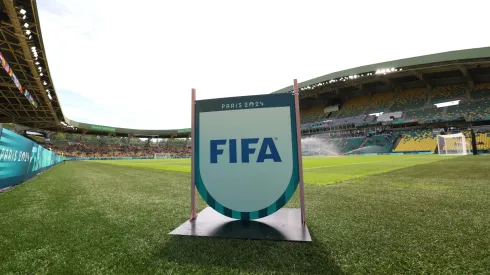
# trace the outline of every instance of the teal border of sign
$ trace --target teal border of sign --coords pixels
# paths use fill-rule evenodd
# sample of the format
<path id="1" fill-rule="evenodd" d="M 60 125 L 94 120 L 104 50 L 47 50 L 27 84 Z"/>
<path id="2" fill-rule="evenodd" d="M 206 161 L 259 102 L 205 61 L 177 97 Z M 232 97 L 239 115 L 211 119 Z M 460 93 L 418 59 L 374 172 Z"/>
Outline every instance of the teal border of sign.
<path id="1" fill-rule="evenodd" d="M 193 139 L 195 156 L 195 184 L 198 191 L 207 204 L 218 212 L 231 218 L 243 220 L 249 220 L 262 218 L 272 214 L 284 206 L 291 198 L 295 192 L 299 182 L 299 167 L 298 156 L 296 119 L 294 94 L 290 93 L 276 94 L 225 98 L 196 101 L 195 111 L 195 136 Z M 242 103 L 242 108 L 235 109 L 250 109 L 280 107 L 290 107 L 291 127 L 293 166 L 293 171 L 288 185 L 284 193 L 273 203 L 269 206 L 260 210 L 251 212 L 242 212 L 227 208 L 213 198 L 204 185 L 200 172 L 199 149 L 199 139 L 200 135 L 199 126 L 199 113 L 206 112 L 225 111 L 230 109 L 221 109 L 222 104 L 235 104 Z M 244 102 L 253 103 L 254 107 L 245 107 Z"/>

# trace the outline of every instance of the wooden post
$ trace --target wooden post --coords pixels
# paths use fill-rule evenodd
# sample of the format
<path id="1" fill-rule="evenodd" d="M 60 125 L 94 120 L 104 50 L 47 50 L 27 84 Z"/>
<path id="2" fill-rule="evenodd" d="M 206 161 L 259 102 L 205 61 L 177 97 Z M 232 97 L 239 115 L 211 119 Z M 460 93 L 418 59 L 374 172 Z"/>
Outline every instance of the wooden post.
<path id="1" fill-rule="evenodd" d="M 303 226 L 306 222 L 306 218 L 304 198 L 304 189 L 303 172 L 302 155 L 301 132 L 301 128 L 299 100 L 299 92 L 297 79 L 294 79 L 294 85 L 293 83 L 294 88 L 295 108 L 296 120 L 297 142 L 298 156 L 299 174 L 300 196 L 301 218 Z"/>
<path id="2" fill-rule="evenodd" d="M 195 163 L 195 108 L 196 94 L 196 90 L 192 88 L 192 92 L 191 96 L 192 100 L 191 105 L 191 213 L 190 220 L 194 220 L 197 218 L 196 205 L 196 197 L 195 174 L 195 167 L 194 169 Z"/>

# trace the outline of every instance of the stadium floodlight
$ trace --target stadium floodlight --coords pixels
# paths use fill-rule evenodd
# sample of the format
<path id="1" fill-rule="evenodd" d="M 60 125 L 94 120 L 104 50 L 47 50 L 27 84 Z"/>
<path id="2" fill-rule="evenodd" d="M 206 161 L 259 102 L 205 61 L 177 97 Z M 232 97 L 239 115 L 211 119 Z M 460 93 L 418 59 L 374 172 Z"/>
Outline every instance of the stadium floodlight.
<path id="1" fill-rule="evenodd" d="M 44 80 L 43 85 L 47 85 L 47 82 L 45 81 Z"/>
<path id="2" fill-rule="evenodd" d="M 29 35 L 31 34 L 31 31 L 30 30 L 26 30 L 26 34 Z"/>
<path id="3" fill-rule="evenodd" d="M 451 101 L 439 103 L 433 104 L 438 108 L 440 108 L 450 106 L 459 105 L 460 101 L 461 100 L 453 100 L 455 101 Z"/>
<path id="4" fill-rule="evenodd" d="M 22 9 L 20 11 L 21 14 L 25 15 L 26 14 L 26 10 Z"/>
<path id="5" fill-rule="evenodd" d="M 40 73 L 40 76 L 43 76 L 43 73 Z"/>
<path id="6" fill-rule="evenodd" d="M 27 16 L 25 15 L 21 18 L 24 20 L 26 20 Z"/>
<path id="7" fill-rule="evenodd" d="M 40 65 L 40 63 L 39 62 L 35 62 L 35 65 Z"/>
<path id="8" fill-rule="evenodd" d="M 393 72 L 395 72 L 398 70 L 395 68 L 382 68 L 384 69 L 380 69 L 376 70 L 375 74 L 377 75 L 381 74 L 385 74 Z"/>
<path id="9" fill-rule="evenodd" d="M 29 26 L 28 22 L 27 24 L 26 22 L 24 25 L 25 28 L 28 28 Z"/>
<path id="10" fill-rule="evenodd" d="M 48 93 L 48 97 L 51 101 L 52 100 L 52 96 L 49 94 Z"/>
<path id="11" fill-rule="evenodd" d="M 36 50 L 36 48 L 37 47 L 33 46 L 32 45 L 31 50 Z"/>
<path id="12" fill-rule="evenodd" d="M 457 133 L 459 134 L 437 135 L 437 141 L 438 151 L 439 155 L 468 155 L 468 148 L 470 148 L 469 144 L 467 144 L 465 136 L 461 133 Z"/>
<path id="13" fill-rule="evenodd" d="M 28 38 L 28 39 L 32 39 L 32 35 L 31 34 Z"/>

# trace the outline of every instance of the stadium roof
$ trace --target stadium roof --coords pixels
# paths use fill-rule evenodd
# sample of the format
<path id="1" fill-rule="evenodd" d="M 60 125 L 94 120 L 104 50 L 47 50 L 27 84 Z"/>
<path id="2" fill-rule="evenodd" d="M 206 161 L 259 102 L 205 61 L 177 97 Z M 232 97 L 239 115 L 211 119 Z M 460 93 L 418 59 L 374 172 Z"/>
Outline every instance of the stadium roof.
<path id="1" fill-rule="evenodd" d="M 411 75 L 424 82 L 424 73 L 435 72 L 433 71 L 461 70 L 461 75 L 469 79 L 468 70 L 482 65 L 487 66 L 490 61 L 490 47 L 452 51 L 409 58 L 368 65 L 345 70 L 332 73 L 303 82 L 299 83 L 300 93 L 301 97 L 307 97 L 318 93 L 320 91 L 337 91 L 337 89 L 349 86 L 353 86 L 361 89 L 360 84 L 378 81 L 389 82 L 389 78 L 399 77 Z M 292 91 L 293 86 L 288 86 L 273 93 L 282 93 Z M 308 93 L 309 90 L 316 90 L 316 93 Z"/>
<path id="2" fill-rule="evenodd" d="M 88 124 L 74 121 L 65 117 L 58 99 L 51 76 L 42 37 L 41 28 L 37 9 L 36 0 L 14 0 L 12 1 L 0 1 L 0 60 L 3 68 L 0 68 L 0 123 L 14 123 L 38 129 L 54 131 L 67 131 L 88 134 L 100 134 L 145 136 L 152 137 L 156 136 L 163 137 L 186 137 L 190 135 L 189 129 L 164 130 L 146 130 L 130 129 Z"/>
<path id="3" fill-rule="evenodd" d="M 39 128 L 56 129 L 63 116 L 51 79 L 42 41 L 35 1 L 22 0 L 14 1 L 0 1 L 0 57 L 3 68 L 0 68 L 0 122 L 12 122 Z"/>
<path id="4" fill-rule="evenodd" d="M 90 124 L 77 122 L 66 118 L 66 122 L 70 125 L 76 128 L 82 132 L 89 133 L 101 132 L 106 133 L 110 133 L 116 135 L 131 135 L 143 137 L 188 137 L 191 132 L 190 128 L 183 129 L 165 130 L 145 130 L 122 128 Z"/>

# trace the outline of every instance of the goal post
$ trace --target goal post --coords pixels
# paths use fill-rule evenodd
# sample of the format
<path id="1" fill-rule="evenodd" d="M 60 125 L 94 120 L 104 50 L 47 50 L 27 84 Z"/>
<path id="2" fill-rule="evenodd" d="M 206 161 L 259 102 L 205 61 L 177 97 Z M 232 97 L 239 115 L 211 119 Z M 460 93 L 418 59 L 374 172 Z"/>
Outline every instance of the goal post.
<path id="1" fill-rule="evenodd" d="M 437 138 L 438 151 L 439 155 L 467 155 L 468 153 L 469 144 L 467 142 L 465 136 L 461 133 L 457 133 L 459 134 L 438 135 Z"/>
<path id="2" fill-rule="evenodd" d="M 154 155 L 154 159 L 166 159 L 171 158 L 171 157 L 169 153 L 155 153 Z"/>

